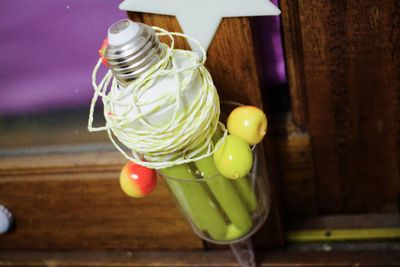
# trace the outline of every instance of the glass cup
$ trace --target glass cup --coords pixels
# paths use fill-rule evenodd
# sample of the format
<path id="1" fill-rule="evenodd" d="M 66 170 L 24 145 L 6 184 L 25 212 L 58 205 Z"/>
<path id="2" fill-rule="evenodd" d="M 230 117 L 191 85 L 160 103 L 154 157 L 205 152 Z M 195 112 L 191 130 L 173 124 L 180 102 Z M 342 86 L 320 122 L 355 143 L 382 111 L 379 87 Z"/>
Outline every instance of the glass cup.
<path id="1" fill-rule="evenodd" d="M 231 244 L 245 240 L 258 230 L 265 221 L 269 212 L 270 204 L 268 178 L 265 157 L 262 142 L 252 147 L 253 161 L 253 165 L 251 170 L 247 176 L 236 179 L 229 179 L 220 174 L 215 167 L 212 156 L 193 163 L 180 165 L 165 169 L 159 170 L 159 174 L 164 178 L 179 208 L 198 236 L 207 241 L 220 244 Z M 224 108 L 232 106 L 236 107 L 236 104 L 224 105 Z"/>

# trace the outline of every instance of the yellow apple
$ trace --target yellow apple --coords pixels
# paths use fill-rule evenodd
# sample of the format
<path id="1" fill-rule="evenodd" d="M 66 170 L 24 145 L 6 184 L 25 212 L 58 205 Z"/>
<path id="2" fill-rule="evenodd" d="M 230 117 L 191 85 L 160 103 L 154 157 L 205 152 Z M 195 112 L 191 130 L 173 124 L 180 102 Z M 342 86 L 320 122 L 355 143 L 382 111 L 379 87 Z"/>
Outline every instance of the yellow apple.
<path id="1" fill-rule="evenodd" d="M 256 107 L 252 106 L 242 106 L 233 110 L 229 116 L 227 122 L 227 127 L 230 134 L 238 136 L 242 138 L 250 145 L 254 145 L 258 143 L 262 140 L 266 133 L 267 129 L 267 119 L 265 113 L 260 109 Z"/>
<path id="2" fill-rule="evenodd" d="M 233 135 L 229 135 L 224 139 L 220 139 L 216 145 L 217 146 L 222 142 L 223 142 L 219 147 L 214 153 L 213 156 L 214 162 L 219 172 L 224 176 L 231 179 L 235 179 L 246 176 L 252 168 L 253 161 L 253 157 L 252 152 L 249 145 L 241 138 Z"/>

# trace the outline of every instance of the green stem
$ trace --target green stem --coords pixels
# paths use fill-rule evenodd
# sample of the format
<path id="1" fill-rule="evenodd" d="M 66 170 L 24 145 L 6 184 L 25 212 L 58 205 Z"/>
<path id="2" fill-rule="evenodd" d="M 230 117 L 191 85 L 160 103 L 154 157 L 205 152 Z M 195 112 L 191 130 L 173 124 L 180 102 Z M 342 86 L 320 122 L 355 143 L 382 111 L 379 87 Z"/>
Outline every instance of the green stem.
<path id="1" fill-rule="evenodd" d="M 248 209 L 252 212 L 256 211 L 257 207 L 257 201 L 254 189 L 248 179 L 247 175 L 246 177 L 242 177 L 235 180 L 233 182 L 236 188 L 240 194 Z"/>
<path id="2" fill-rule="evenodd" d="M 230 180 L 219 174 L 214 162 L 212 155 L 203 159 L 194 162 L 197 168 L 203 175 L 207 184 L 224 212 L 228 218 L 231 222 L 239 231 L 237 231 L 238 236 L 242 235 L 249 231 L 252 226 L 252 220 L 250 216 L 249 212 L 245 204 L 236 190 L 235 187 Z M 201 152 L 204 154 L 206 151 Z"/>
<path id="3" fill-rule="evenodd" d="M 197 228 L 204 231 L 207 231 L 212 238 L 216 240 L 224 240 L 227 229 L 227 225 L 223 217 L 218 210 L 216 206 L 209 197 L 203 187 L 202 182 L 196 180 L 195 176 L 189 169 L 187 163 L 160 170 L 161 174 L 165 176 L 165 179 L 180 205 L 184 211 L 190 218 Z M 186 179 L 189 181 L 182 181 L 182 179 Z"/>

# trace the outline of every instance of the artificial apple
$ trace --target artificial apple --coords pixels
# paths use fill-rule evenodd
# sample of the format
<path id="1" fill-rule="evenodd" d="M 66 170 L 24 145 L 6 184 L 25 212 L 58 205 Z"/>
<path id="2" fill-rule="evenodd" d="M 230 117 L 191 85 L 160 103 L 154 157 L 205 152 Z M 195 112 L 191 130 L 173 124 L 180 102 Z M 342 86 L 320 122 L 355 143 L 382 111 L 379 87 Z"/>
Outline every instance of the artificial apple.
<path id="1" fill-rule="evenodd" d="M 258 108 L 253 106 L 240 106 L 232 111 L 229 116 L 227 122 L 227 127 L 230 134 L 238 136 L 242 138 L 250 145 L 254 145 L 260 142 L 263 138 L 266 133 L 267 127 L 267 120 L 266 116 L 264 112 Z"/>
<path id="2" fill-rule="evenodd" d="M 157 183 L 157 175 L 156 171 L 129 161 L 124 166 L 121 171 L 120 176 L 120 185 L 123 191 L 128 195 L 132 197 L 137 198 L 143 197 L 151 193 L 154 189 Z"/>
<path id="3" fill-rule="evenodd" d="M 214 152 L 213 157 L 216 166 L 219 172 L 224 176 L 228 178 L 235 179 L 246 176 L 252 168 L 253 161 L 253 157 L 252 152 L 248 144 L 245 140 L 237 136 L 233 135 L 229 135 L 225 138 L 221 138 L 216 145 L 220 147 Z M 219 143 L 224 142 L 221 144 Z"/>

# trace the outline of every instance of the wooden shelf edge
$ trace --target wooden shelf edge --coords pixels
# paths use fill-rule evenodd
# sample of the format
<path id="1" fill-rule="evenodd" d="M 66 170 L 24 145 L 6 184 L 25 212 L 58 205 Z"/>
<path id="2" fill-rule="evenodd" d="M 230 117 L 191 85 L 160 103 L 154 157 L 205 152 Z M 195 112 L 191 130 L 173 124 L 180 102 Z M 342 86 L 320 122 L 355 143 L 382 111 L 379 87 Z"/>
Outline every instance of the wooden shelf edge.
<path id="1" fill-rule="evenodd" d="M 100 150 L 98 151 L 82 152 L 62 153 L 14 156 L 4 157 L 0 157 L 0 176 L 21 175 L 67 173 L 102 172 L 107 171 L 119 171 L 125 162 L 126 161 L 124 157 L 116 151 L 104 151 Z"/>
<path id="2" fill-rule="evenodd" d="M 126 251 L 124 252 L 89 252 L 85 251 L 73 252 L 0 252 L 0 266 L 111 266 L 239 266 L 230 251 L 224 250 L 222 251 L 175 251 L 153 252 Z M 265 253 L 261 252 L 257 254 L 258 266 L 272 267 L 273 266 L 396 266 L 400 265 L 399 251 L 343 251 L 321 252 L 291 252 L 277 251 L 269 253 Z"/>

